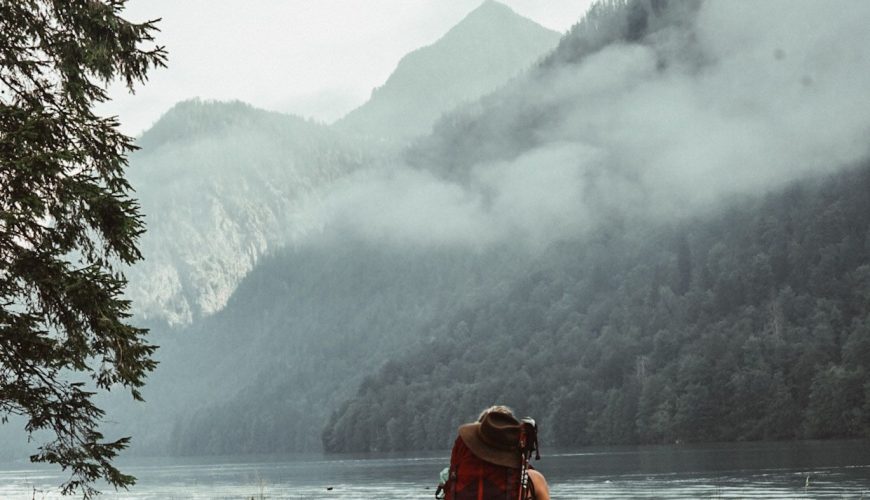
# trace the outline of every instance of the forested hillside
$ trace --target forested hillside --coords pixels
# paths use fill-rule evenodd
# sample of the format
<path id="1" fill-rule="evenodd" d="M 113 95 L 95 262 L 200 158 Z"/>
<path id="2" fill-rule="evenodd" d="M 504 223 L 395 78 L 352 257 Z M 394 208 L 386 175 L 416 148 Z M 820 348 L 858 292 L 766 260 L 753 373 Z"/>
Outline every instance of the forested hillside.
<path id="1" fill-rule="evenodd" d="M 385 360 L 398 356 L 420 342 L 426 325 L 460 307 L 505 293 L 513 268 L 524 266 L 525 258 L 507 249 L 477 254 L 451 249 L 418 250 L 375 247 L 359 240 L 327 240 L 302 248 L 289 248 L 263 258 L 239 286 L 223 310 L 171 335 L 161 335 L 160 368 L 151 379 L 145 391 L 148 408 L 129 408 L 130 415 L 118 420 L 133 423 L 141 440 L 140 452 L 188 455 L 279 452 L 320 449 L 319 434 L 330 413 L 344 400 L 352 396 L 363 376 L 376 370 Z"/>
<path id="2" fill-rule="evenodd" d="M 614 220 L 585 241 L 557 246 L 539 265 L 528 270 L 506 299 L 469 308 L 430 327 L 432 341 L 412 355 L 389 362 L 362 383 L 357 395 L 332 416 L 322 438 L 327 451 L 446 449 L 454 436 L 455 427 L 491 403 L 502 403 L 537 417 L 546 443 L 560 446 L 614 443 L 852 437 L 870 435 L 870 196 L 870 165 L 825 179 L 800 182 L 764 198 L 736 200 L 724 213 L 655 227 L 637 227 Z"/>
<path id="3" fill-rule="evenodd" d="M 458 425 L 495 401 L 539 417 L 546 442 L 557 445 L 859 436 L 867 432 L 868 265 L 867 124 L 870 111 L 849 78 L 866 79 L 866 58 L 841 58 L 858 50 L 853 37 L 863 38 L 854 13 L 810 3 L 768 2 L 741 9 L 729 2 L 600 1 L 534 73 L 462 112 L 447 116 L 406 154 L 407 162 L 473 189 L 491 165 L 506 165 L 541 175 L 557 167 L 574 166 L 580 173 L 564 180 L 583 185 L 582 201 L 575 206 L 575 217 L 589 221 L 586 230 L 551 246 L 538 263 L 527 268 L 506 300 L 466 309 L 432 327 L 434 341 L 415 355 L 390 362 L 361 385 L 358 395 L 333 415 L 322 436 L 326 450 L 447 449 Z M 786 37 L 796 22 L 813 18 L 820 29 L 801 37 Z M 865 167 L 820 179 L 820 172 L 836 172 L 848 165 Z M 540 161 L 545 151 L 569 151 Z"/>
<path id="4" fill-rule="evenodd" d="M 179 103 L 137 141 L 142 150 L 132 159 L 131 176 L 148 217 L 149 229 L 142 244 L 147 261 L 131 271 L 131 298 L 159 344 L 161 366 L 146 388 L 147 410 L 118 402 L 113 415 L 139 437 L 138 452 L 191 454 L 284 451 L 320 448 L 319 434 L 328 415 L 342 400 L 352 396 L 360 379 L 384 360 L 418 341 L 422 327 L 438 315 L 500 292 L 524 255 L 506 247 L 479 249 L 381 245 L 355 233 L 366 224 L 344 221 L 345 213 L 369 215 L 354 202 L 381 214 L 399 193 L 370 194 L 356 184 L 372 184 L 367 176 L 405 179 L 389 148 L 371 137 L 428 130 L 436 116 L 464 99 L 472 99 L 499 86 L 557 43 L 559 35 L 517 15 L 505 6 L 489 0 L 434 45 L 408 55 L 387 84 L 347 122 L 334 127 L 252 108 L 246 104 L 192 101 Z"/>

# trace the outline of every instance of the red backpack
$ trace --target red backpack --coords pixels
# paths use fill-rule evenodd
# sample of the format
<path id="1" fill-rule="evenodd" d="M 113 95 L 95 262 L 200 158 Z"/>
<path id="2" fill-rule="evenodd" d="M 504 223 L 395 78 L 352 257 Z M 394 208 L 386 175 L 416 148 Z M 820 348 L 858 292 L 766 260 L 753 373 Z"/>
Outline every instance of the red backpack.
<path id="1" fill-rule="evenodd" d="M 519 468 L 502 466 L 485 461 L 478 457 L 470 450 L 461 437 L 457 437 L 451 453 L 449 474 L 446 483 L 439 485 L 435 495 L 437 499 L 454 500 L 527 500 L 535 498 L 533 485 L 528 476 L 527 470 L 532 467 L 527 463 L 531 449 L 517 452 L 523 455 L 523 466 Z M 535 443 L 534 451 L 537 451 L 536 435 L 528 444 Z M 537 430 L 531 427 L 530 431 Z"/>

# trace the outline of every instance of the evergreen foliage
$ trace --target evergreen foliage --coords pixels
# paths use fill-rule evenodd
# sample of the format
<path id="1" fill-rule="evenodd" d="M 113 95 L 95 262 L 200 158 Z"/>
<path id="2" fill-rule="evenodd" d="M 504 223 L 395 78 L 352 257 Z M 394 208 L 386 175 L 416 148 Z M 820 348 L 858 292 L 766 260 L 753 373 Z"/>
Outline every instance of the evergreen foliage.
<path id="1" fill-rule="evenodd" d="M 362 382 L 357 395 L 332 415 L 323 434 L 324 449 L 335 451 L 446 449 L 458 425 L 494 401 L 537 416 L 546 442 L 561 445 L 859 437 L 867 433 L 868 346 L 870 342 L 870 208 L 870 166 L 819 182 L 805 181 L 767 198 L 742 200 L 722 214 L 662 227 L 605 227 L 590 240 L 554 249 L 544 262 L 515 285 L 507 298 L 472 308 L 432 327 L 432 342 L 407 357 L 389 362 Z"/>
<path id="2" fill-rule="evenodd" d="M 120 473 L 111 461 L 128 443 L 129 437 L 107 442 L 98 429 L 104 412 L 93 403 L 94 388 L 108 390 L 119 384 L 129 389 L 135 399 L 141 398 L 139 390 L 155 363 L 150 357 L 156 348 L 145 341 L 146 331 L 128 324 L 129 303 L 121 297 L 126 283 L 119 267 L 141 259 L 135 242 L 144 229 L 141 216 L 124 175 L 127 154 L 135 148 L 130 139 L 119 132 L 117 119 L 98 117 L 93 111 L 94 104 L 108 100 L 105 85 L 119 77 L 131 91 L 134 84 L 145 80 L 148 69 L 165 64 L 165 51 L 153 44 L 154 22 L 133 25 L 120 17 L 125 1 L 43 1 L 0 2 L 0 287 L 0 414 L 5 422 L 11 414 L 25 416 L 27 433 L 48 430 L 55 439 L 41 446 L 31 461 L 55 463 L 72 473 L 62 492 L 94 495 L 93 481 L 101 479 L 118 488 L 134 484 L 134 477 Z"/>

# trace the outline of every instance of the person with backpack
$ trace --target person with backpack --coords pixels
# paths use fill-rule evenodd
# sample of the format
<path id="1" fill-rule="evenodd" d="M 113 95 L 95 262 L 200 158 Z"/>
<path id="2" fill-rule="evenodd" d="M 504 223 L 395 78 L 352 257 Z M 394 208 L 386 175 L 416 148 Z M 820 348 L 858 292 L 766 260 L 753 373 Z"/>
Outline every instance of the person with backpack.
<path id="1" fill-rule="evenodd" d="M 477 422 L 461 425 L 452 450 L 450 465 L 442 474 L 442 481 L 436 492 L 436 498 L 450 500 L 549 500 L 549 488 L 543 475 L 532 467 L 529 462 L 533 451 L 540 460 L 537 439 L 537 428 L 534 420 L 527 418 L 518 421 L 509 407 L 493 406 L 483 411 Z"/>

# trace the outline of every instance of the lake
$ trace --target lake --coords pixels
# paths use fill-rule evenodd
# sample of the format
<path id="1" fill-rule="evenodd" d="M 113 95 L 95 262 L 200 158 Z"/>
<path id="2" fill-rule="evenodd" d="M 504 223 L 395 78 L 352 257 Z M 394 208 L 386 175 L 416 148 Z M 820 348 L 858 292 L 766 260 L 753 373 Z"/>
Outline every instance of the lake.
<path id="1" fill-rule="evenodd" d="M 803 441 L 793 442 L 613 447 L 587 448 L 575 450 L 543 449 L 543 459 L 535 464 L 549 479 L 554 499 L 681 498 L 870 498 L 870 441 Z M 138 477 L 139 483 L 129 491 L 105 491 L 103 498 L 116 499 L 409 499 L 432 498 L 440 469 L 447 465 L 448 453 L 413 454 L 322 455 L 316 454 L 271 457 L 224 457 L 153 459 L 130 459 L 120 462 L 122 470 Z M 66 477 L 54 469 L 25 463 L 0 465 L 0 499 L 48 499 L 61 498 L 54 487 Z"/>

